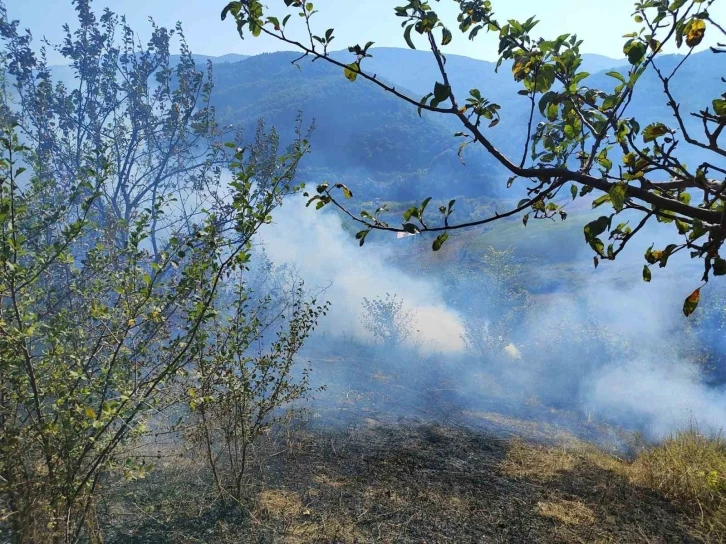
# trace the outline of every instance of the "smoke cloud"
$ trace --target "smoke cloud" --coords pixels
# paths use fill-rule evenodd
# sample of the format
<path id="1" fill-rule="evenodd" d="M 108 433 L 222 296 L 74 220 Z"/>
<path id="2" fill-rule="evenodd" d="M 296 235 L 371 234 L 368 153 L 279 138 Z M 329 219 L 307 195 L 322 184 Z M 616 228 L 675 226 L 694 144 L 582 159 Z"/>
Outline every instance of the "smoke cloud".
<path id="1" fill-rule="evenodd" d="M 384 297 L 386 293 L 395 294 L 404 302 L 404 310 L 413 313 L 412 329 L 418 332 L 408 342 L 420 341 L 422 349 L 431 352 L 456 353 L 463 349 L 461 317 L 444 303 L 438 283 L 399 270 L 386 262 L 391 249 L 369 241 L 361 249 L 355 239 L 343 230 L 342 221 L 338 216 L 305 208 L 305 198 L 295 198 L 287 201 L 274 217 L 274 223 L 261 234 L 267 256 L 276 264 L 288 263 L 295 266 L 310 288 L 329 286 L 324 297 L 332 302 L 331 312 L 321 324 L 321 329 L 331 334 L 350 335 L 361 341 L 372 343 L 372 335 L 362 324 L 364 298 Z"/>
<path id="2" fill-rule="evenodd" d="M 462 340 L 468 317 L 495 316 L 498 308 L 478 308 L 478 316 L 466 316 L 445 297 L 440 279 L 422 275 L 414 267 L 405 270 L 391 264 L 399 245 L 368 242 L 361 249 L 336 215 L 305 208 L 303 198 L 287 200 L 261 236 L 268 257 L 276 264 L 293 264 L 310 287 L 328 287 L 323 297 L 332 302 L 331 314 L 320 324 L 328 337 L 350 335 L 361 343 L 372 345 L 374 339 L 362 324 L 364 298 L 372 299 L 394 293 L 414 315 L 412 325 L 419 337 L 408 340 L 410 345 L 435 356 L 437 373 L 450 367 L 450 379 L 458 384 L 469 410 L 485 405 L 488 392 L 481 386 L 482 375 L 497 382 L 497 388 L 518 399 L 537 398 L 546 405 L 575 411 L 586 417 L 643 432 L 648 438 L 661 438 L 674 431 L 695 424 L 704 432 L 717 432 L 726 420 L 726 388 L 707 384 L 702 358 L 704 345 L 700 330 L 682 316 L 681 306 L 689 288 L 682 283 L 687 264 L 674 260 L 666 270 L 658 270 L 650 284 L 639 279 L 642 262 L 641 248 L 593 272 L 590 255 L 582 255 L 582 282 L 576 287 L 536 299 L 523 321 L 485 361 L 468 354 Z M 465 285 L 455 298 L 471 296 Z M 411 375 L 425 373 L 427 369 L 415 368 Z"/>

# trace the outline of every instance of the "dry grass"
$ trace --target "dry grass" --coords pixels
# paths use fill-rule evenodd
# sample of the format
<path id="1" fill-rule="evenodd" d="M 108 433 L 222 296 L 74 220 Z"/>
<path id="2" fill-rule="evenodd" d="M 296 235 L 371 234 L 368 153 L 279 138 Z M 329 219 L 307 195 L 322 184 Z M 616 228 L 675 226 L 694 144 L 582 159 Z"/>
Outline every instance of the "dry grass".
<path id="1" fill-rule="evenodd" d="M 269 544 L 416 543 L 533 543 L 726 542 L 725 502 L 726 446 L 721 440 L 709 440 L 694 432 L 682 433 L 658 446 L 643 447 L 616 429 L 587 422 L 529 399 L 522 404 L 497 396 L 469 411 L 461 411 L 454 395 L 440 383 L 430 396 L 407 396 L 407 390 L 384 373 L 367 374 L 376 387 L 350 389 L 345 375 L 330 407 L 313 414 L 310 420 L 279 428 L 259 441 L 252 451 L 244 505 L 223 504 L 200 456 L 168 457 L 168 466 L 162 461 L 148 480 L 129 483 L 101 514 L 109 533 L 108 544 L 229 544 L 248 541 Z M 631 460 L 621 459 L 615 452 L 625 443 L 638 454 Z M 497 384 L 482 374 L 478 379 L 495 391 Z"/>
<path id="2" fill-rule="evenodd" d="M 604 452 L 590 444 L 569 442 L 567 446 L 555 447 L 526 442 L 517 438 L 513 439 L 506 457 L 500 465 L 500 469 L 509 476 L 545 481 L 554 479 L 579 465 L 586 465 L 599 468 L 624 478 L 632 485 L 647 489 L 671 501 L 680 508 L 695 526 L 694 536 L 705 542 L 726 542 L 726 441 L 719 437 L 708 437 L 693 429 L 674 434 L 659 444 L 643 447 L 632 461 L 628 461 Z M 538 512 L 542 515 L 559 520 L 568 525 L 575 524 L 567 517 L 582 518 L 582 503 L 570 501 L 549 501 L 538 504 Z"/>
<path id="3" fill-rule="evenodd" d="M 537 503 L 537 512 L 542 516 L 553 519 L 566 525 L 581 525 L 592 524 L 595 520 L 595 516 L 592 509 L 580 501 L 559 500 L 553 501 L 546 501 Z"/>
<path id="4" fill-rule="evenodd" d="M 292 491 L 268 489 L 259 493 L 257 503 L 260 510 L 263 515 L 278 517 L 293 517 L 303 512 L 303 504 L 298 494 Z"/>
<path id="5" fill-rule="evenodd" d="M 669 542 L 695 542 L 699 527 L 650 486 L 634 483 L 631 465 L 585 444 L 549 446 L 519 438 L 510 439 L 453 426 L 400 421 L 393 424 L 379 416 L 374 424 L 362 415 L 344 431 L 321 428 L 297 429 L 291 440 L 282 433 L 264 439 L 250 464 L 249 499 L 242 508 L 223 509 L 204 488 L 206 478 L 200 473 L 197 485 L 189 481 L 190 470 L 160 469 L 151 481 L 130 483 L 128 507 L 118 506 L 111 515 L 120 522 L 109 544 L 205 543 L 228 544 L 243 542 L 290 544 L 436 543 Z M 717 532 L 701 541 L 719 542 Z M 139 520 L 140 509 L 151 513 Z"/>
<path id="6" fill-rule="evenodd" d="M 556 425 L 541 421 L 524 419 L 495 412 L 485 412 L 466 410 L 461 413 L 472 419 L 477 419 L 485 421 L 515 437 L 522 437 L 535 442 L 545 442 L 551 444 L 555 444 L 570 448 L 581 446 L 582 441 L 573 434 L 570 430 Z"/>
<path id="7" fill-rule="evenodd" d="M 677 433 L 659 445 L 642 451 L 628 468 L 630 479 L 634 483 L 652 488 L 680 505 L 699 520 L 705 534 L 726 540 L 726 442 L 720 438 L 711 438 L 700 434 L 695 428 Z"/>
<path id="8" fill-rule="evenodd" d="M 549 447 L 533 444 L 528 444 L 518 438 L 511 440 L 510 448 L 505 459 L 500 465 L 500 469 L 506 474 L 518 478 L 535 478 L 539 480 L 548 480 L 556 477 L 564 471 L 572 470 L 576 462 L 575 455 L 563 447 Z"/>

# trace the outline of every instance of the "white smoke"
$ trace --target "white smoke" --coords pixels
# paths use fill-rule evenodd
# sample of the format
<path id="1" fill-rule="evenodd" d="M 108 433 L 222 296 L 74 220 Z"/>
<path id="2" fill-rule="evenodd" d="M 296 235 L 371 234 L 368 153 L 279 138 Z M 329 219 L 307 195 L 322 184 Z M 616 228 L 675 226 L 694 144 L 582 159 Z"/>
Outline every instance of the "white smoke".
<path id="1" fill-rule="evenodd" d="M 415 332 L 409 341 L 413 343 L 420 341 L 423 350 L 447 353 L 458 352 L 463 349 L 462 335 L 463 327 L 461 317 L 445 304 L 435 283 L 397 269 L 387 262 L 388 249 L 369 241 L 361 249 L 351 235 L 343 230 L 341 219 L 330 213 L 321 213 L 304 207 L 304 198 L 289 198 L 274 216 L 274 222 L 260 234 L 267 254 L 275 264 L 289 263 L 296 266 L 308 286 L 323 286 L 331 284 L 324 297 L 332 302 L 331 312 L 321 324 L 321 329 L 333 334 L 351 334 L 359 340 L 371 341 L 370 333 L 362 326 L 363 298 L 384 297 L 386 293 L 394 294 L 404 302 L 404 310 L 414 312 L 411 327 Z"/>
<path id="2" fill-rule="evenodd" d="M 589 404 L 601 418 L 613 420 L 634 422 L 651 437 L 661 438 L 678 429 L 684 429 L 693 424 L 706 433 L 718 433 L 726 421 L 726 392 L 721 388 L 712 388 L 705 385 L 697 368 L 691 365 L 666 361 L 632 360 L 604 366 L 583 389 L 583 401 Z"/>
<path id="3" fill-rule="evenodd" d="M 650 284 L 639 280 L 643 253 L 630 261 L 624 259 L 593 271 L 590 259 L 584 256 L 580 279 L 590 277 L 576 289 L 544 297 L 529 314 L 524 326 L 514 331 L 502 351 L 495 354 L 485 370 L 477 361 L 468 368 L 470 377 L 483 370 L 495 377 L 499 385 L 516 396 L 536 395 L 546 401 L 576 407 L 595 418 L 642 430 L 648 437 L 659 438 L 695 422 L 703 430 L 718 430 L 726 420 L 726 390 L 706 384 L 703 370 L 679 339 L 699 340 L 686 333 L 688 326 L 680 307 L 691 286 L 683 284 L 683 269 L 658 270 Z M 275 264 L 294 264 L 309 287 L 330 285 L 323 297 L 332 302 L 331 313 L 320 324 L 329 335 L 353 336 L 359 341 L 372 342 L 371 335 L 362 324 L 363 300 L 395 294 L 415 316 L 412 323 L 424 351 L 453 355 L 463 353 L 463 317 L 446 304 L 436 280 L 424 279 L 413 262 L 410 272 L 390 265 L 396 244 L 378 245 L 373 239 L 360 248 L 338 216 L 305 208 L 303 198 L 289 199 L 274 215 L 274 223 L 261 232 L 267 255 Z M 486 392 L 471 391 L 474 383 L 463 373 L 460 386 L 484 399 Z"/>

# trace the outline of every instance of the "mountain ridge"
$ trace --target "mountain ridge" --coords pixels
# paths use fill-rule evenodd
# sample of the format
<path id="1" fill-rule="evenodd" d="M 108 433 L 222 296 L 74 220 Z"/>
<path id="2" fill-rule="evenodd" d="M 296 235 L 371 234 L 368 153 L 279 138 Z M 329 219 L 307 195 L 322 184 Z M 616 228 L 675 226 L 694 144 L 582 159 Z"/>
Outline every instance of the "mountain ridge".
<path id="1" fill-rule="evenodd" d="M 299 176 L 307 183 L 330 181 L 346 183 L 360 198 L 403 201 L 430 196 L 437 198 L 457 196 L 495 198 L 519 198 L 522 190 L 515 184 L 511 191 L 505 189 L 508 172 L 479 146 L 471 145 L 464 150 L 462 163 L 458 156 L 461 140 L 453 136 L 461 128 L 454 117 L 424 113 L 419 117 L 415 108 L 359 77 L 353 84 L 345 78 L 341 68 L 306 58 L 293 65 L 299 54 L 294 52 L 271 52 L 250 56 L 231 54 L 215 57 L 200 55 L 194 57 L 200 64 L 212 60 L 215 76 L 214 103 L 221 123 L 243 124 L 250 133 L 259 118 L 280 130 L 283 142 L 292 138 L 296 115 L 301 111 L 307 124 L 314 119 L 316 127 L 311 140 L 313 152 L 303 163 Z M 521 157 L 529 113 L 529 99 L 516 93 L 522 86 L 514 81 L 506 65 L 495 73 L 495 63 L 459 55 L 447 55 L 447 65 L 452 86 L 459 97 L 467 96 L 471 88 L 476 87 L 489 99 L 501 105 L 502 123 L 487 132 L 494 144 L 506 155 Z M 431 91 L 439 71 L 429 52 L 398 48 L 373 48 L 372 57 L 364 60 L 363 68 L 417 100 Z M 673 82 L 673 92 L 686 112 L 710 106 L 710 101 L 722 92 L 722 84 L 717 74 L 726 70 L 726 59 L 703 52 L 691 55 Z M 642 127 L 653 121 L 671 122 L 672 113 L 666 106 L 659 80 L 651 70 L 639 80 L 628 114 L 639 118 Z M 624 72 L 628 67 L 623 60 L 594 55 L 584 55 L 584 67 L 606 67 L 583 80 L 586 86 L 612 90 L 618 82 L 605 72 L 609 70 Z M 663 55 L 657 62 L 664 69 L 678 64 L 684 58 L 679 55 Z M 684 156 L 690 165 L 702 160 L 706 152 L 692 150 Z M 343 50 L 331 54 L 346 63 L 351 55 Z M 694 128 L 698 120 L 687 118 L 687 125 Z M 614 150 L 612 160 L 620 160 Z"/>

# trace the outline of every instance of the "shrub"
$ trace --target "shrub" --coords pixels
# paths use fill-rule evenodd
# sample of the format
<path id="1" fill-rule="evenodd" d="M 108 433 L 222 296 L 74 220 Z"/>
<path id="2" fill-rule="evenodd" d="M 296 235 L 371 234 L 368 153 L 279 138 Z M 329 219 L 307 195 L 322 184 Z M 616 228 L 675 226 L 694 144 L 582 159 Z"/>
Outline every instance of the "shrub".
<path id="1" fill-rule="evenodd" d="M 392 349 L 400 347 L 413 336 L 414 330 L 413 322 L 415 315 L 413 311 L 405 310 L 403 300 L 398 299 L 397 295 L 386 293 L 385 298 L 377 297 L 373 300 L 364 297 L 363 302 L 365 312 L 362 318 L 362 325 L 370 332 L 377 343 L 386 349 Z"/>
<path id="2" fill-rule="evenodd" d="M 24 171 L 17 161 L 27 152 L 9 126 L 0 139 L 5 149 L 0 161 L 0 527 L 18 542 L 76 542 L 95 530 L 91 515 L 100 482 L 124 460 L 127 474 L 142 473 L 148 468 L 117 457 L 120 447 L 144 434 L 147 422 L 175 401 L 171 396 L 214 338 L 220 291 L 226 279 L 242 272 L 250 256 L 251 240 L 283 197 L 297 189 L 290 183 L 307 145 L 300 140 L 287 156 L 276 157 L 275 148 L 253 145 L 248 152 L 239 152 L 228 196 L 233 205 L 210 206 L 178 229 L 156 230 L 157 220 L 168 208 L 164 205 L 134 213 L 128 223 L 102 213 L 104 206 L 94 205 L 108 195 L 103 189 L 110 167 L 99 155 L 91 158 L 71 190 L 34 177 L 21 188 L 17 177 Z M 256 173 L 249 156 L 271 152 L 276 166 L 265 184 L 252 184 Z M 292 352 L 302 339 L 295 329 L 280 345 L 280 353 Z M 158 251 L 148 242 L 155 233 Z"/>
<path id="3" fill-rule="evenodd" d="M 195 366 L 189 390 L 189 403 L 193 416 L 191 439 L 202 448 L 222 499 L 232 498 L 237 503 L 241 502 L 243 479 L 246 473 L 249 447 L 265 432 L 291 413 L 291 403 L 305 398 L 310 391 L 308 367 L 297 377 L 294 372 L 297 353 L 317 324 L 318 318 L 327 313 L 329 303 L 318 305 L 316 299 L 306 300 L 302 282 L 282 302 L 273 296 L 264 297 L 256 304 L 248 305 L 251 296 L 240 277 L 230 309 L 217 315 L 208 341 Z M 281 307 L 282 314 L 278 314 L 277 319 L 260 319 L 273 306 Z M 268 346 L 262 347 L 265 333 L 274 331 L 274 338 Z"/>

